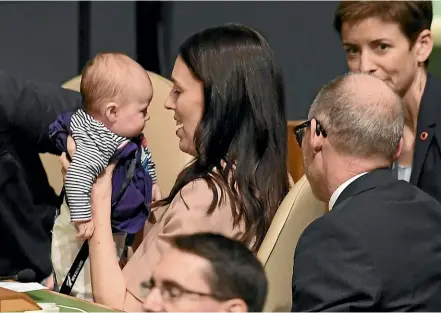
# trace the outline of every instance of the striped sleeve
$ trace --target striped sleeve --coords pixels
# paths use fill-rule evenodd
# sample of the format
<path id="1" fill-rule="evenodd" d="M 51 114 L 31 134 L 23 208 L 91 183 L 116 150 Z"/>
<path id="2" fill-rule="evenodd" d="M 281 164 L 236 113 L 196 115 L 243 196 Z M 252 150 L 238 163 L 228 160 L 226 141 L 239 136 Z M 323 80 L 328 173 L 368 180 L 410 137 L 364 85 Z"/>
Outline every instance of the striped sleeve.
<path id="1" fill-rule="evenodd" d="M 156 166 L 152 158 L 152 155 L 148 147 L 145 147 L 144 149 L 145 157 L 143 160 L 142 164 L 145 170 L 147 170 L 152 179 L 153 183 L 156 183 L 157 179 L 156 170 Z"/>
<path id="2" fill-rule="evenodd" d="M 65 186 L 66 194 L 70 210 L 72 222 L 89 221 L 92 216 L 91 212 L 90 197 L 92 186 L 95 179 L 105 168 L 117 148 L 124 142 L 125 138 L 118 136 L 93 119 L 83 111 L 79 110 L 72 116 L 71 125 L 71 132 L 76 144 L 76 151 L 72 158 L 72 162 L 67 171 Z"/>

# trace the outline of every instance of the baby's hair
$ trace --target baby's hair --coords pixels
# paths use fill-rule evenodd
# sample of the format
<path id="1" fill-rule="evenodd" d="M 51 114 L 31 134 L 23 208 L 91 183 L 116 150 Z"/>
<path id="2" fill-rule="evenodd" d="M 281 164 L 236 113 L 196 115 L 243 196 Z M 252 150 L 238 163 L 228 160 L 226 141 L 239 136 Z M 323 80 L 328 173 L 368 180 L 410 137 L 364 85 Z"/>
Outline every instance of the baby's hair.
<path id="1" fill-rule="evenodd" d="M 130 65 L 137 64 L 136 62 L 124 53 L 114 52 L 108 52 L 104 53 L 99 53 L 83 67 L 80 91 L 82 96 L 84 110 L 89 113 L 99 113 L 102 105 L 111 102 L 123 102 L 126 95 L 125 90 L 128 84 L 130 73 Z"/>

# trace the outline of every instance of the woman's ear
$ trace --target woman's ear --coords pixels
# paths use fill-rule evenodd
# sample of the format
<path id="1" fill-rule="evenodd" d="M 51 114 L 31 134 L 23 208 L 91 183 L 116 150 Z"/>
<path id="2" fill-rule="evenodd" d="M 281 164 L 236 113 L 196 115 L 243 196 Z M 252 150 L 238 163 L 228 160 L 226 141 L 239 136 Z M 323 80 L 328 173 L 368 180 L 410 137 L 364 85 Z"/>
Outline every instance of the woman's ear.
<path id="1" fill-rule="evenodd" d="M 420 64 L 424 64 L 429 57 L 431 53 L 433 48 L 433 43 L 434 45 L 432 34 L 430 30 L 427 29 L 422 31 L 416 40 L 414 47 L 416 55 L 417 61 Z"/>

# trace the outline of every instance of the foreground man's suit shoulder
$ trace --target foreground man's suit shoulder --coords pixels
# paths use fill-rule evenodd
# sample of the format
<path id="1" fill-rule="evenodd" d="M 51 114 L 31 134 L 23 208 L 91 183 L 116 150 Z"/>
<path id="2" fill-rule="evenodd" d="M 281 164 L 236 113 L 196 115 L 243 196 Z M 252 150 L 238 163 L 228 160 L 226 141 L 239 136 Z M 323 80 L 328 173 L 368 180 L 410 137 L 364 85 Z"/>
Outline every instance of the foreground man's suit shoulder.
<path id="1" fill-rule="evenodd" d="M 370 172 L 351 183 L 338 198 L 332 211 L 312 223 L 302 234 L 295 252 L 293 282 L 293 302 L 292 311 L 358 311 L 362 310 L 377 311 L 441 311 L 441 305 L 441 204 L 418 188 L 404 181 L 397 181 L 386 168 Z"/>

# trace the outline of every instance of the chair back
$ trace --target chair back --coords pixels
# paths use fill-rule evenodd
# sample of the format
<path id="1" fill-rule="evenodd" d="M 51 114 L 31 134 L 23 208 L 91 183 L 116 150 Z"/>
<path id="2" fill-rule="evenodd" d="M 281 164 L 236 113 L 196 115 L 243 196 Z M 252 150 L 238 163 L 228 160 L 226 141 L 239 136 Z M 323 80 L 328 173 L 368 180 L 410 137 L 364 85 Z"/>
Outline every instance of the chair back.
<path id="1" fill-rule="evenodd" d="M 268 279 L 268 294 L 264 310 L 266 312 L 289 312 L 291 309 L 292 297 L 292 280 L 294 251 L 300 236 L 306 227 L 313 221 L 324 214 L 326 210 L 326 205 L 315 198 L 313 194 L 310 185 L 304 175 L 294 186 L 289 192 L 279 207 L 273 219 L 269 229 L 259 250 L 257 256 L 263 265 Z"/>

